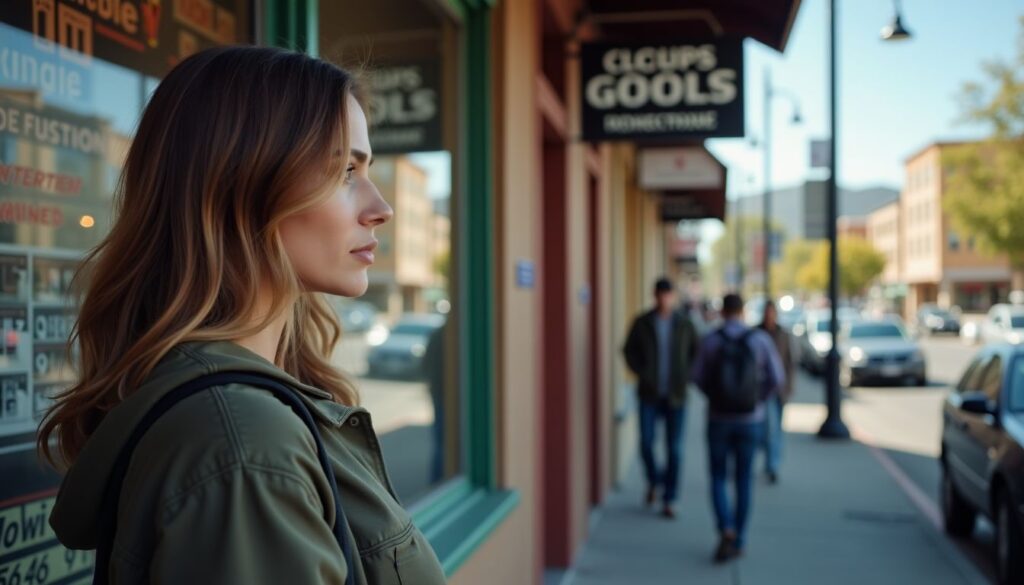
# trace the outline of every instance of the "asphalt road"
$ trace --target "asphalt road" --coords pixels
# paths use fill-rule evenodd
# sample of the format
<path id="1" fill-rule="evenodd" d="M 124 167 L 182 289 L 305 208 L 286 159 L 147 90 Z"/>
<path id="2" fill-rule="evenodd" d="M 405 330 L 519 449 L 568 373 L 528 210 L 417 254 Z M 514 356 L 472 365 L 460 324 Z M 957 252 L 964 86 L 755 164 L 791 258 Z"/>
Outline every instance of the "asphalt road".
<path id="1" fill-rule="evenodd" d="M 948 387 L 957 381 L 978 348 L 962 344 L 956 337 L 930 337 L 922 340 L 921 345 L 927 360 L 929 384 L 924 387 L 856 387 L 847 391 L 842 416 L 858 438 L 881 449 L 936 510 L 941 510 L 939 502 L 940 468 L 938 462 L 941 433 L 941 409 Z M 978 522 L 973 539 L 956 542 L 960 550 L 994 581 L 993 550 L 994 535 L 991 524 L 983 519 Z M 795 410 L 821 402 L 822 380 L 802 372 L 798 380 L 797 404 Z"/>

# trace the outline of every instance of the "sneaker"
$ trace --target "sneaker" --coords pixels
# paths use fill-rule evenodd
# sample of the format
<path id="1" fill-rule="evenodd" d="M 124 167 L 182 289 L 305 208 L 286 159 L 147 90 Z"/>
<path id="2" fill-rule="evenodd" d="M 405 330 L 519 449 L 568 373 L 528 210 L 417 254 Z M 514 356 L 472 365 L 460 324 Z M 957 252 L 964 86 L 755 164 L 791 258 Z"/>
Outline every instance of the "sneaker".
<path id="1" fill-rule="evenodd" d="M 676 513 L 674 507 L 670 504 L 664 504 L 661 514 L 665 519 L 674 520 L 676 517 Z"/>
<path id="2" fill-rule="evenodd" d="M 774 485 L 778 483 L 779 479 L 777 473 L 773 471 L 766 472 L 767 479 L 769 484 Z"/>
<path id="3" fill-rule="evenodd" d="M 740 555 L 740 553 L 736 546 L 736 535 L 730 531 L 726 531 L 722 535 L 714 556 L 714 562 L 719 563 L 724 563 Z"/>

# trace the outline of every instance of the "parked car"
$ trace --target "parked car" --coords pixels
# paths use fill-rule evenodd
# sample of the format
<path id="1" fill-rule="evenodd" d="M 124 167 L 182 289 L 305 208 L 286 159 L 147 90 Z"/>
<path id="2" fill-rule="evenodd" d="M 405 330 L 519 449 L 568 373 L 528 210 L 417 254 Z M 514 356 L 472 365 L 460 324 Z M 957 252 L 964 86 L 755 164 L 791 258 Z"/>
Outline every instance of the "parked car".
<path id="1" fill-rule="evenodd" d="M 846 387 L 859 385 L 867 382 L 888 381 L 909 381 L 914 385 L 921 386 L 926 384 L 926 365 L 924 355 L 916 341 L 907 334 L 899 318 L 860 321 L 850 324 L 841 337 L 840 384 Z"/>
<path id="2" fill-rule="evenodd" d="M 997 343 L 984 346 L 971 361 L 956 387 L 949 394 L 944 405 L 941 450 L 942 479 L 941 500 L 946 532 L 955 536 L 968 536 L 974 531 L 976 515 L 981 514 L 991 519 L 996 528 L 996 560 L 1000 584 L 1024 583 L 1024 441 L 1024 347 L 1007 343 Z"/>
<path id="3" fill-rule="evenodd" d="M 370 330 L 376 322 L 377 318 L 377 311 L 376 307 L 368 302 L 346 300 L 336 304 L 336 310 L 344 333 L 364 333 Z"/>
<path id="4" fill-rule="evenodd" d="M 800 364 L 812 373 L 820 373 L 824 371 L 826 358 L 832 344 L 832 338 L 830 330 L 831 312 L 827 309 L 809 312 L 800 335 L 798 335 L 800 342 Z M 837 309 L 840 330 L 846 325 L 860 318 L 859 312 L 854 309 L 845 307 Z"/>
<path id="5" fill-rule="evenodd" d="M 372 341 L 373 345 L 367 355 L 367 376 L 372 377 L 419 378 L 425 376 L 424 359 L 431 334 L 444 324 L 445 316 L 435 314 L 417 314 L 409 313 L 401 316 L 383 339 Z"/>
<path id="6" fill-rule="evenodd" d="M 960 332 L 960 338 L 963 343 L 967 345 L 975 345 L 979 342 L 980 330 L 979 322 L 974 321 L 968 321 L 962 325 Z"/>
<path id="7" fill-rule="evenodd" d="M 997 304 L 992 307 L 980 327 L 980 340 L 984 343 L 1004 342 L 1017 343 L 1024 341 L 1024 307 L 1005 304 Z"/>
<path id="8" fill-rule="evenodd" d="M 798 335 L 797 325 L 806 321 L 806 314 L 803 308 L 798 304 L 787 310 L 780 310 L 778 315 L 779 325 L 790 332 L 794 335 Z"/>
<path id="9" fill-rule="evenodd" d="M 942 333 L 951 333 L 959 336 L 961 325 L 959 319 L 946 309 L 930 304 L 925 304 L 917 312 L 915 325 L 918 332 L 923 334 Z"/>

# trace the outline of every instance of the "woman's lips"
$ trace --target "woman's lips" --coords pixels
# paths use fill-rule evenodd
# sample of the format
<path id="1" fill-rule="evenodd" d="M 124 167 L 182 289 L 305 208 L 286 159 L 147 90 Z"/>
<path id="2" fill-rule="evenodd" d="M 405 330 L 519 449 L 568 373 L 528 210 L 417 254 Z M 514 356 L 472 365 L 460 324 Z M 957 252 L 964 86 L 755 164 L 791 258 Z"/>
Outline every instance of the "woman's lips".
<path id="1" fill-rule="evenodd" d="M 368 265 L 372 265 L 375 260 L 374 250 L 376 249 L 378 243 L 374 242 L 370 244 L 353 250 L 350 253 L 362 262 Z"/>

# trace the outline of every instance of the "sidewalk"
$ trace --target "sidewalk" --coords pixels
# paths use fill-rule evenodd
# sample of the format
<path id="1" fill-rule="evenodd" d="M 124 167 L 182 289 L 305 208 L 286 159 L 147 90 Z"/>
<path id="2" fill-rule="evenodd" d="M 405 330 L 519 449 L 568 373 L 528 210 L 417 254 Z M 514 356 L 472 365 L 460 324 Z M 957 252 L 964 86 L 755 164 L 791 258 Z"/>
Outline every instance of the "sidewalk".
<path id="1" fill-rule="evenodd" d="M 770 487 L 758 476 L 745 556 L 724 567 L 710 561 L 717 542 L 708 489 L 704 435 L 704 402 L 693 394 L 688 415 L 682 497 L 677 521 L 667 521 L 641 506 L 644 490 L 640 467 L 637 463 L 628 479 L 595 515 L 590 537 L 560 585 L 624 585 L 663 584 L 712 585 L 783 585 L 806 584 L 848 585 L 983 584 L 989 581 L 920 512 L 865 445 L 853 441 L 823 444 L 812 434 L 788 433 L 781 483 Z"/>

